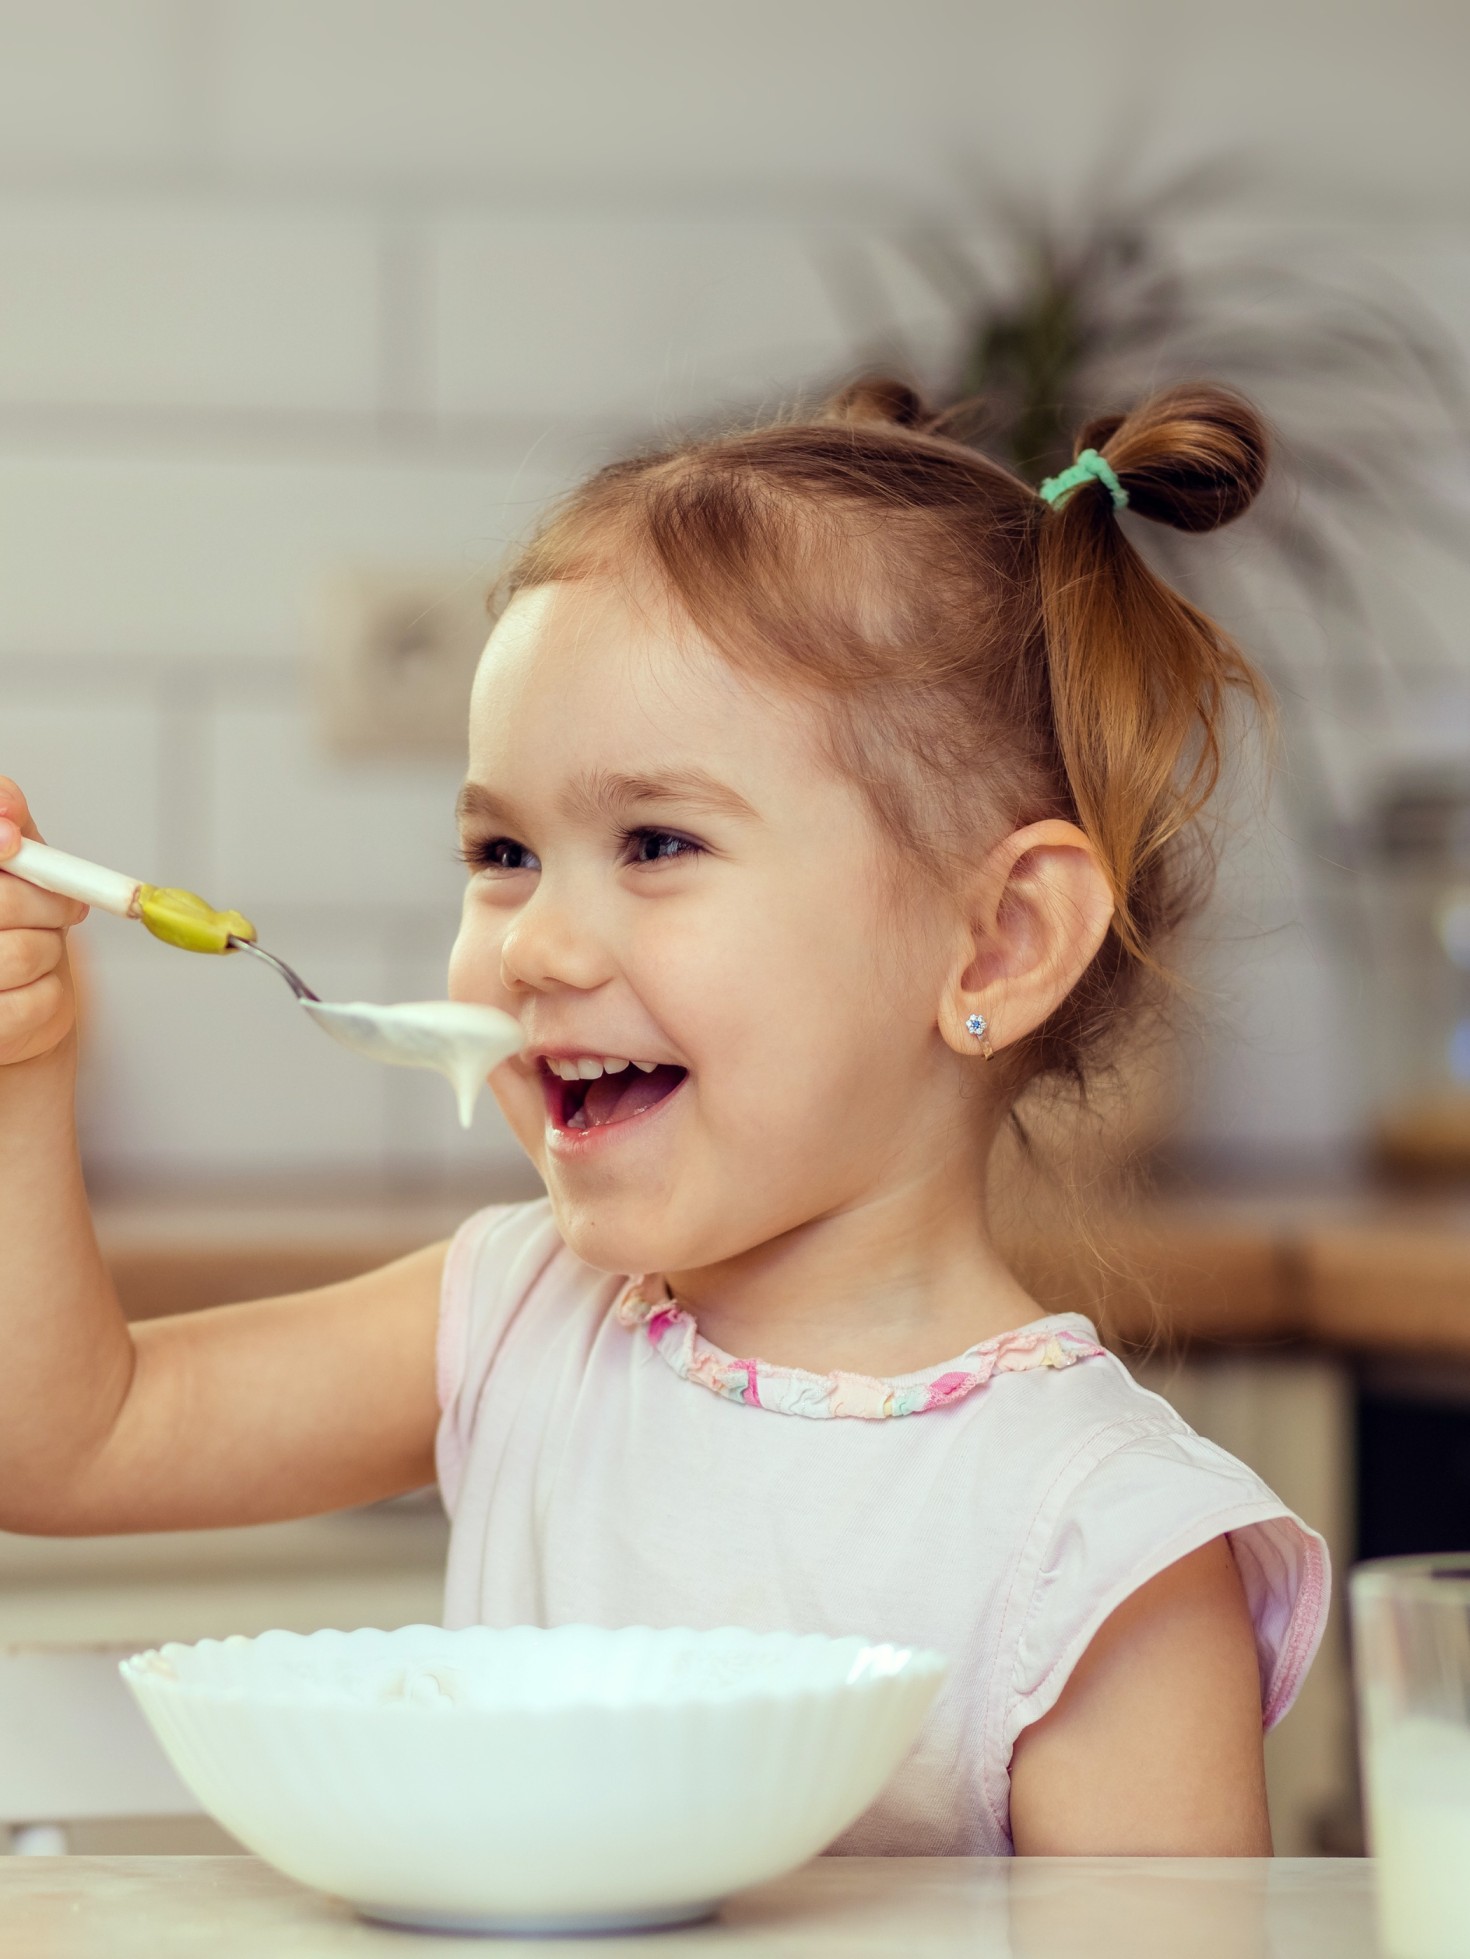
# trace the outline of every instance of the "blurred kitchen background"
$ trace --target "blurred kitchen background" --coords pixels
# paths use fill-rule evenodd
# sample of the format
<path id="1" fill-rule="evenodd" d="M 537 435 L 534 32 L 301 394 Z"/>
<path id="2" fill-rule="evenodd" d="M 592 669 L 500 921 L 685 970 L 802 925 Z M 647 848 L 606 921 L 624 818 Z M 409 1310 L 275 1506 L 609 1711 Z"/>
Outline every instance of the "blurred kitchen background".
<path id="1" fill-rule="evenodd" d="M 243 910 L 326 998 L 438 996 L 464 875 L 452 852 L 464 698 L 498 562 L 551 496 L 601 459 L 694 422 L 780 409 L 856 372 L 897 365 L 948 398 L 979 387 L 997 406 L 981 438 L 1029 468 L 1045 461 L 1059 422 L 1186 371 L 1237 381 L 1276 415 L 1286 440 L 1281 486 L 1246 526 L 1178 560 L 1273 673 L 1284 715 L 1275 781 L 1247 759 L 1233 769 L 1217 905 L 1186 951 L 1191 981 L 1165 1061 L 1124 1079 L 1122 1134 L 1155 1168 L 1155 1194 L 1121 1220 L 1103 1255 L 1120 1338 L 1164 1325 L 1147 1373 L 1202 1429 L 1255 1463 L 1331 1539 L 1341 1569 L 1361 1551 L 1470 1546 L 1470 510 L 1465 365 L 1470 356 L 1470 14 L 1459 4 L 1246 0 L 1226 10 L 1142 0 L 748 0 L 739 8 L 643 0 L 0 0 L 0 770 L 21 782 L 51 843 Z M 101 915 L 77 935 L 86 1006 L 84 1145 L 104 1238 L 130 1311 L 144 1314 L 316 1283 L 440 1234 L 478 1203 L 535 1188 L 488 1102 L 465 1137 L 437 1080 L 365 1067 L 313 1032 L 255 963 L 186 958 Z M 52 1669 L 81 1641 L 128 1644 L 264 1625 L 434 1616 L 443 1520 L 424 1498 L 373 1516 L 202 1540 L 97 1547 L 0 1541 L 0 1725 L 80 1703 Z M 1342 1628 L 1272 1750 L 1278 1847 L 1350 1851 L 1358 1839 Z M 182 1825 L 95 1820 L 169 1811 L 168 1793 L 130 1800 L 127 1728 L 100 1796 L 84 1749 L 49 1783 L 44 1723 L 26 1769 L 0 1770 L 0 1822 L 84 1844 L 175 1845 Z M 1076 1272 L 1053 1242 L 1032 1248 L 1064 1292 Z"/>

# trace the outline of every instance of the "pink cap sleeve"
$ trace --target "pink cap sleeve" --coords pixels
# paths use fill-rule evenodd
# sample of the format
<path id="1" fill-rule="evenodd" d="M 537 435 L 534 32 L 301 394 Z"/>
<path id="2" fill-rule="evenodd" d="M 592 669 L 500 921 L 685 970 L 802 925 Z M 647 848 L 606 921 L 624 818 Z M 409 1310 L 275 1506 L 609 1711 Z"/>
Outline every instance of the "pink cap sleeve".
<path id="1" fill-rule="evenodd" d="M 436 1438 L 436 1469 L 446 1512 L 454 1516 L 473 1422 L 484 1380 L 505 1327 L 547 1254 L 546 1241 L 557 1242 L 549 1224 L 549 1206 L 542 1200 L 530 1203 L 490 1206 L 472 1215 L 456 1230 L 447 1252 L 441 1288 L 436 1357 L 438 1399 L 441 1413 Z"/>
<path id="2" fill-rule="evenodd" d="M 1170 1565 L 1220 1535 L 1229 1535 L 1252 1616 L 1260 1671 L 1263 1725 L 1271 1726 L 1287 1711 L 1302 1682 L 1324 1631 L 1330 1590 L 1327 1551 L 1323 1539 L 1294 1515 L 1248 1467 L 1180 1423 L 1178 1430 L 1150 1423 L 1123 1424 L 1109 1432 L 1107 1453 L 1078 1465 L 1037 1515 L 1032 1563 L 1034 1578 L 1015 1646 L 1009 1697 L 996 1737 L 1002 1775 L 1017 1734 L 1054 1706 L 1075 1665 L 1102 1623 L 1130 1594 Z"/>

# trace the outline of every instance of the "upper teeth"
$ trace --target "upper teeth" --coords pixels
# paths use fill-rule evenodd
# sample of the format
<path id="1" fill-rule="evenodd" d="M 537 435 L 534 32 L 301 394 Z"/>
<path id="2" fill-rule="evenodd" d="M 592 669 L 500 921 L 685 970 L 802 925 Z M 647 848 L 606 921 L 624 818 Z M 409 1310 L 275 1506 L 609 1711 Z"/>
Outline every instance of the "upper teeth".
<path id="1" fill-rule="evenodd" d="M 547 1056 L 546 1061 L 549 1070 L 565 1081 L 597 1079 L 605 1073 L 619 1073 L 631 1065 L 646 1073 L 653 1071 L 658 1064 L 654 1062 L 630 1061 L 626 1058 L 587 1056 L 573 1058 Z"/>

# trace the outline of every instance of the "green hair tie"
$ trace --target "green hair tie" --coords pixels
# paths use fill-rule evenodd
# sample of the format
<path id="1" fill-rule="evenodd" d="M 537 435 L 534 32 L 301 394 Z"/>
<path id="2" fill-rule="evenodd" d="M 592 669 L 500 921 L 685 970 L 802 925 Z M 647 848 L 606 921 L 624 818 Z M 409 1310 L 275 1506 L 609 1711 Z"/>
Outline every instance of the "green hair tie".
<path id="1" fill-rule="evenodd" d="M 1042 482 L 1038 494 L 1053 507 L 1063 503 L 1073 490 L 1090 480 L 1095 480 L 1107 488 L 1114 507 L 1120 510 L 1128 505 L 1129 496 L 1112 468 L 1095 448 L 1086 448 L 1068 469 Z"/>

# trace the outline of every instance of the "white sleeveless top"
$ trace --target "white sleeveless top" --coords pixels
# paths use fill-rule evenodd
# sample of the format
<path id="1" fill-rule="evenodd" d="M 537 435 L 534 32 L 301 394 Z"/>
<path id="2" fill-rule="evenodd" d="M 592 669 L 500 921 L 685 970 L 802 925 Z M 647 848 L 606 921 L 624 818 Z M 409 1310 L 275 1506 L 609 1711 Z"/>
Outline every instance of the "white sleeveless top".
<path id="1" fill-rule="evenodd" d="M 481 1210 L 456 1233 L 446 1262 L 439 1335 L 438 1478 L 451 1523 L 444 1623 L 647 1625 L 852 1633 L 946 1653 L 951 1670 L 924 1732 L 879 1800 L 833 1847 L 848 1854 L 1010 1854 L 1008 1762 L 1019 1731 L 1049 1711 L 1095 1631 L 1126 1596 L 1175 1561 L 1223 1533 L 1229 1536 L 1255 1625 L 1265 1726 L 1291 1705 L 1320 1639 L 1329 1602 L 1326 1548 L 1247 1467 L 1193 1432 L 1162 1399 L 1138 1386 L 1081 1315 L 1056 1315 L 981 1344 L 950 1364 L 888 1381 L 769 1368 L 713 1349 L 661 1287 L 588 1268 L 563 1245 L 545 1201 Z"/>

